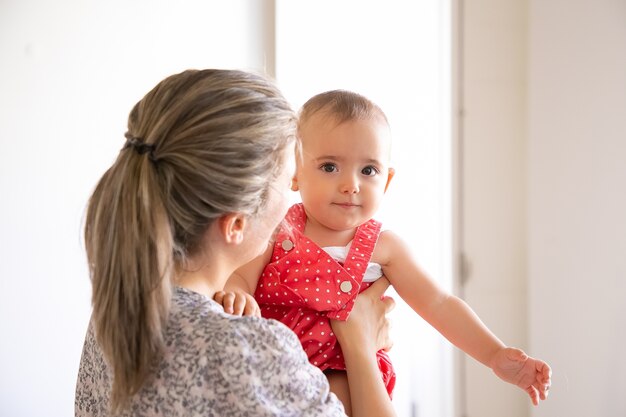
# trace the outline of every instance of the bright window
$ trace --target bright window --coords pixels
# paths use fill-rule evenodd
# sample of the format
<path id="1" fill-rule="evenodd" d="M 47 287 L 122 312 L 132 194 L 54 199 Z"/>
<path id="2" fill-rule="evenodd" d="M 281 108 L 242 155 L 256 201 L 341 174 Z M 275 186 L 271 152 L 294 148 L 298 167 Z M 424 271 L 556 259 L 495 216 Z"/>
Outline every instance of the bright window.
<path id="1" fill-rule="evenodd" d="M 396 168 L 396 174 L 377 218 L 383 222 L 383 228 L 394 230 L 408 242 L 422 267 L 447 289 L 451 289 L 451 203 L 450 54 L 450 14 L 448 1 L 424 0 L 417 2 L 344 1 L 318 0 L 312 1 L 276 0 L 276 78 L 282 90 L 297 108 L 313 95 L 327 90 L 339 88 L 352 90 L 367 96 L 381 106 L 390 121 L 393 137 L 392 165 Z M 452 416 L 452 348 L 444 339 L 392 293 L 399 303 L 392 316 L 395 346 L 390 353 L 398 374 L 394 403 L 400 416 Z"/>

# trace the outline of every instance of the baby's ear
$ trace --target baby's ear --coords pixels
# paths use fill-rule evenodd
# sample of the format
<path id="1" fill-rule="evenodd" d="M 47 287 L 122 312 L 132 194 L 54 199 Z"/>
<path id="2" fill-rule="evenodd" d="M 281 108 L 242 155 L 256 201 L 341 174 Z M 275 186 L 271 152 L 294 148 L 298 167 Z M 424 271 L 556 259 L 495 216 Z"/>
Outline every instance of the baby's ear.
<path id="1" fill-rule="evenodd" d="M 294 176 L 291 181 L 290 189 L 293 191 L 297 191 L 299 190 L 298 181 L 297 183 L 297 178 L 298 177 Z"/>
<path id="2" fill-rule="evenodd" d="M 388 172 L 388 176 L 384 191 L 386 192 L 391 181 L 395 174 L 395 169 L 391 167 L 390 167 Z"/>

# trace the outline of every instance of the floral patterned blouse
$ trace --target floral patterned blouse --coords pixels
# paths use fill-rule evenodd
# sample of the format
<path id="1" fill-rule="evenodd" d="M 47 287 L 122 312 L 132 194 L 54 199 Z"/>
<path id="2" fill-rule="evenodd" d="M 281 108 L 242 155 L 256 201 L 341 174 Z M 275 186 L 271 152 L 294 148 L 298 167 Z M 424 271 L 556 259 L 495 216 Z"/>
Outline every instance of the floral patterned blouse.
<path id="1" fill-rule="evenodd" d="M 221 306 L 203 295 L 176 286 L 165 336 L 165 352 L 160 364 L 138 393 L 132 397 L 130 407 L 120 416 L 256 416 L 345 416 L 342 405 L 334 394 L 330 393 L 326 378 L 320 370 L 310 364 L 295 334 L 285 326 L 275 321 L 251 317 L 238 317 L 225 314 Z M 80 364 L 75 397 L 75 416 L 110 416 L 108 400 L 112 380 L 112 376 L 95 339 L 91 324 L 87 333 Z"/>

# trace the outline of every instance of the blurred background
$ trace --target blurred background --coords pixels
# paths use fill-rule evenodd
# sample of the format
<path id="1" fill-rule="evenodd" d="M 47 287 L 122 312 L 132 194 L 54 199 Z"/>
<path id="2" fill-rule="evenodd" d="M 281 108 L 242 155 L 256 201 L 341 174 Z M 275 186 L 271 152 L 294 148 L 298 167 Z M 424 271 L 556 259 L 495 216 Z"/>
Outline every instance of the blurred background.
<path id="1" fill-rule="evenodd" d="M 235 68 L 265 73 L 274 78 L 295 108 L 316 93 L 335 88 L 351 89 L 372 98 L 388 114 L 394 139 L 392 159 L 397 172 L 378 218 L 406 239 L 425 270 L 448 289 L 465 298 L 486 324 L 503 340 L 551 363 L 554 373 L 550 399 L 535 409 L 522 391 L 499 381 L 487 368 L 457 351 L 401 302 L 393 313 L 395 346 L 391 353 L 399 375 L 394 401 L 400 417 L 626 417 L 626 361 L 620 353 L 626 342 L 626 192 L 626 0 L 422 0 L 418 2 L 357 0 L 188 0 L 182 1 L 0 0 L 0 416 L 73 416 L 73 396 L 83 340 L 90 314 L 90 287 L 82 238 L 83 213 L 93 187 L 123 146 L 127 115 L 134 104 L 162 78 L 188 68 Z"/>

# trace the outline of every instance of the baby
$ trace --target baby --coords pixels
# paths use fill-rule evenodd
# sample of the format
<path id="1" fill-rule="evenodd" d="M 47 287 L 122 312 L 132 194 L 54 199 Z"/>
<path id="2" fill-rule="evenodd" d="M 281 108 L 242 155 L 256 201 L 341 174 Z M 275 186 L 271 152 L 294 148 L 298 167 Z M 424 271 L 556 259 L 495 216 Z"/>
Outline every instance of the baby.
<path id="1" fill-rule="evenodd" d="M 494 371 L 498 377 L 525 390 L 535 405 L 546 397 L 551 381 L 551 369 L 545 362 L 528 356 L 522 350 L 505 346 L 480 320 L 465 302 L 444 290 L 422 271 L 401 238 L 389 230 L 381 231 L 381 224 L 373 218 L 394 175 L 390 162 L 391 135 L 386 116 L 380 108 L 365 97 L 349 91 L 337 90 L 315 95 L 301 108 L 298 131 L 301 147 L 296 156 L 296 173 L 291 185 L 292 190 L 299 191 L 303 203 L 293 205 L 266 252 L 231 276 L 225 289 L 214 297 L 229 313 L 249 315 L 257 314 L 283 322 L 297 334 L 311 362 L 326 373 L 332 390 L 342 401 L 349 415 L 352 408 L 341 350 L 330 327 L 330 319 L 347 320 L 357 294 L 384 275 L 407 304 L 453 344 Z M 395 373 L 386 352 L 380 351 L 377 355 L 382 377 L 390 395 L 395 383 Z"/>

